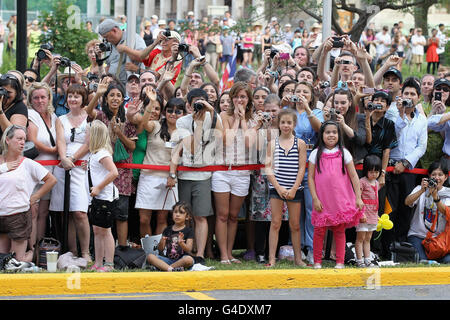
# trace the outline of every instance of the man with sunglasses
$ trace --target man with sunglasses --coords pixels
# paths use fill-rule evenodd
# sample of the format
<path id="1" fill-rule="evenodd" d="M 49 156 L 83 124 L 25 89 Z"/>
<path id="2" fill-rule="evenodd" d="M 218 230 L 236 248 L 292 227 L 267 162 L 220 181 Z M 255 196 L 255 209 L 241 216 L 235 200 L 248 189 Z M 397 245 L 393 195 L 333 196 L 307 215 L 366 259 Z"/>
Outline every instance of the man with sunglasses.
<path id="1" fill-rule="evenodd" d="M 25 82 L 24 85 L 24 90 L 28 91 L 31 85 L 36 81 L 38 81 L 39 76 L 36 70 L 29 68 L 31 69 L 26 69 L 24 73 Z"/>

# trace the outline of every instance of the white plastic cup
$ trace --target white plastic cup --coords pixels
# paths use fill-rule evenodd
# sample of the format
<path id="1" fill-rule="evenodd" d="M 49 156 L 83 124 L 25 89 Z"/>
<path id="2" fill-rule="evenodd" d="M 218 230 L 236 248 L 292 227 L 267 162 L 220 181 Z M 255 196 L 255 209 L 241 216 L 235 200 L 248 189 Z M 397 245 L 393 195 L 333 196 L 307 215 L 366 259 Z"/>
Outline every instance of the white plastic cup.
<path id="1" fill-rule="evenodd" d="M 57 264 L 58 256 L 58 252 L 52 251 L 50 252 L 46 252 L 47 264 L 47 271 L 50 272 L 56 272 L 57 270 Z"/>

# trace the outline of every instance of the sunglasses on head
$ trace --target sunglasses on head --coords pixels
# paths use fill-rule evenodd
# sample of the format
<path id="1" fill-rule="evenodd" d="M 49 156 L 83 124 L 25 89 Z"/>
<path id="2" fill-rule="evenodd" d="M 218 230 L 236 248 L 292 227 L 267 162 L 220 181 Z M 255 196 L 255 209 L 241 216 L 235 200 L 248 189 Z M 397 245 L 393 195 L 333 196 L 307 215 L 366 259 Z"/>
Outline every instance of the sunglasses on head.
<path id="1" fill-rule="evenodd" d="M 9 79 L 18 81 L 17 77 L 13 76 L 15 75 L 9 74 L 3 74 L 0 78 L 0 80 L 5 81 L 3 80 L 7 80 Z"/>
<path id="2" fill-rule="evenodd" d="M 179 109 L 171 108 L 167 108 L 166 111 L 167 113 L 171 114 L 176 113 L 174 114 L 179 115 L 183 113 L 183 111 Z"/>

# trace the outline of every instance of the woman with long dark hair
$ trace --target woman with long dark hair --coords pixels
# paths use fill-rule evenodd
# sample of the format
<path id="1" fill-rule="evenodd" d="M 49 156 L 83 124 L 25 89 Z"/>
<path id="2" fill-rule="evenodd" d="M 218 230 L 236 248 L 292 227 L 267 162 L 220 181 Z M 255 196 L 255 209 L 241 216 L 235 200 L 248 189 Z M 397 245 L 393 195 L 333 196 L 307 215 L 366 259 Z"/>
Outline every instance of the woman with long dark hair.
<path id="1" fill-rule="evenodd" d="M 113 158 L 114 162 L 118 163 L 132 163 L 132 154 L 136 146 L 136 128 L 127 118 L 124 106 L 125 90 L 121 84 L 116 82 L 110 82 L 109 85 L 103 79 L 98 86 L 97 92 L 90 102 L 86 111 L 89 116 L 89 122 L 97 119 L 103 122 L 108 128 L 114 153 Z M 118 213 L 115 217 L 117 229 L 118 246 L 127 246 L 128 228 L 128 216 L 129 200 L 132 190 L 132 171 L 128 169 L 118 168 L 119 176 L 114 180 L 114 184 L 119 190 Z M 94 109 L 100 97 L 102 98 L 101 110 Z"/>

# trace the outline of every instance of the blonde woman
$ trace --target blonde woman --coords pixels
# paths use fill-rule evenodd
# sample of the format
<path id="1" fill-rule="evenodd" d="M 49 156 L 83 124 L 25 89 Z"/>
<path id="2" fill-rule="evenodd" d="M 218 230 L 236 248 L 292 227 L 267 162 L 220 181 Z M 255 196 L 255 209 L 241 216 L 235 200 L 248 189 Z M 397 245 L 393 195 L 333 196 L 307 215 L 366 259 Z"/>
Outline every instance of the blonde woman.
<path id="1" fill-rule="evenodd" d="M 28 112 L 28 116 L 29 124 L 27 130 L 27 139 L 33 142 L 40 154 L 33 160 L 57 160 L 58 156 L 58 149 L 56 143 L 56 126 L 61 124 L 54 112 L 54 108 L 52 102 L 52 91 L 46 83 L 35 82 L 31 86 L 28 93 L 27 102 L 29 107 Z M 31 210 L 33 226 L 29 244 L 30 248 L 34 251 L 34 246 L 45 234 L 46 225 L 49 209 L 51 193 L 49 192 L 37 203 L 32 206 Z M 53 174 L 54 166 L 44 166 L 48 171 Z M 37 192 L 43 185 L 38 183 L 33 193 Z"/>
<path id="2" fill-rule="evenodd" d="M 97 62 L 96 57 L 96 46 L 102 42 L 97 39 L 93 39 L 86 44 L 85 51 L 88 56 L 89 60 L 91 64 L 90 66 L 83 70 L 86 77 L 89 72 L 97 75 L 100 77 L 104 72 L 103 63 L 99 65 Z"/>

